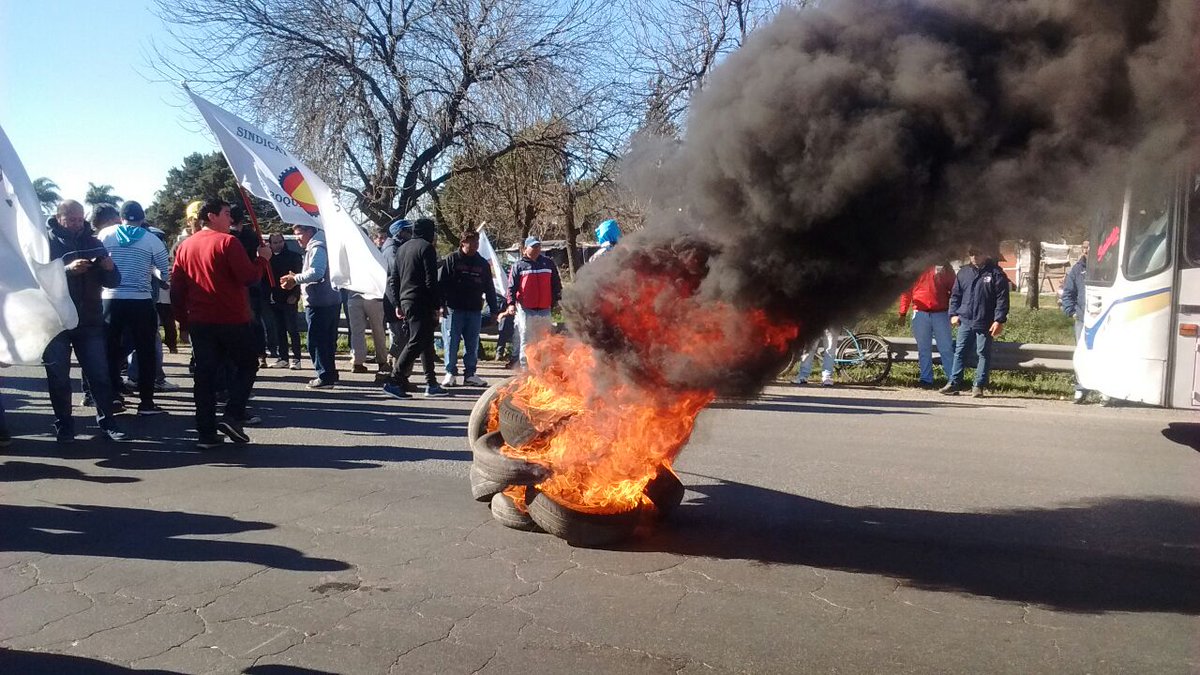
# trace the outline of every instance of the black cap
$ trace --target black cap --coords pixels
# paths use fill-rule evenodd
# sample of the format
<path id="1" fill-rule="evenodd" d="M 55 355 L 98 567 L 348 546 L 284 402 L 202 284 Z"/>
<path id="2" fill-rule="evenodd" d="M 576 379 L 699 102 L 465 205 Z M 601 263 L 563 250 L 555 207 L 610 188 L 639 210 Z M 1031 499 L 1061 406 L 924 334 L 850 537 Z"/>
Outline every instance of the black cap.
<path id="1" fill-rule="evenodd" d="M 137 222 L 145 220 L 145 214 L 141 205 L 135 201 L 125 201 L 121 208 L 120 215 L 123 220 L 129 222 Z"/>

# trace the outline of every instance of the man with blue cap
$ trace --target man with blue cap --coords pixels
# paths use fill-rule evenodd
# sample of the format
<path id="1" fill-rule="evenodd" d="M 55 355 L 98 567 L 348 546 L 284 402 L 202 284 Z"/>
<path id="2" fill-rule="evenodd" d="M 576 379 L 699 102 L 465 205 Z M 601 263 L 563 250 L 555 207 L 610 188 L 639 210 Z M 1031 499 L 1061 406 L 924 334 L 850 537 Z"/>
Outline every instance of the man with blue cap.
<path id="1" fill-rule="evenodd" d="M 621 233 L 618 222 L 614 219 L 607 219 L 599 224 L 595 231 L 597 241 L 600 246 L 599 250 L 593 253 L 587 262 L 591 262 L 610 252 L 620 239 Z"/>
<path id="2" fill-rule="evenodd" d="M 557 267 L 551 259 L 541 254 L 541 242 L 536 236 L 530 236 L 525 240 L 522 251 L 523 257 L 513 266 L 510 274 L 507 313 L 516 313 L 516 323 L 520 347 L 520 362 L 523 367 L 527 366 L 527 346 L 552 330 L 551 311 L 561 301 L 562 283 Z"/>

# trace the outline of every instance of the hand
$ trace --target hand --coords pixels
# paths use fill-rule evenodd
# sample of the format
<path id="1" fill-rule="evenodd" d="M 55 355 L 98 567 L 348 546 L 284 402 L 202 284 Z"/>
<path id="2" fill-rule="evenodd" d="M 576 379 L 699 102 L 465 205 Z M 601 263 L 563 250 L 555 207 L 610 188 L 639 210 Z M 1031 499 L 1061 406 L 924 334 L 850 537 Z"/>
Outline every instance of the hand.
<path id="1" fill-rule="evenodd" d="M 989 329 L 989 333 L 993 338 L 998 337 L 1002 333 L 1003 329 L 1003 324 L 999 322 L 993 322 Z"/>
<path id="2" fill-rule="evenodd" d="M 111 271 L 116 267 L 111 257 L 105 256 L 100 258 L 98 263 L 101 268 L 106 271 Z M 164 288 L 166 287 L 164 284 Z"/>
<path id="3" fill-rule="evenodd" d="M 258 257 L 262 259 L 268 259 L 272 256 L 273 252 L 270 246 L 265 244 L 260 246 L 258 250 Z"/>
<path id="4" fill-rule="evenodd" d="M 293 274 L 287 274 L 279 278 L 280 287 L 285 290 L 289 290 L 296 287 L 297 283 Z"/>
<path id="5" fill-rule="evenodd" d="M 395 311 L 395 315 L 397 319 L 402 321 L 405 320 L 405 316 L 403 312 L 398 307 Z"/>
<path id="6" fill-rule="evenodd" d="M 958 316 L 951 316 L 950 318 L 950 322 L 952 326 L 958 326 L 960 322 L 960 320 Z"/>
<path id="7" fill-rule="evenodd" d="M 86 273 L 91 267 L 91 261 L 86 259 L 77 259 L 64 266 L 67 272 L 74 275 L 80 275 Z"/>

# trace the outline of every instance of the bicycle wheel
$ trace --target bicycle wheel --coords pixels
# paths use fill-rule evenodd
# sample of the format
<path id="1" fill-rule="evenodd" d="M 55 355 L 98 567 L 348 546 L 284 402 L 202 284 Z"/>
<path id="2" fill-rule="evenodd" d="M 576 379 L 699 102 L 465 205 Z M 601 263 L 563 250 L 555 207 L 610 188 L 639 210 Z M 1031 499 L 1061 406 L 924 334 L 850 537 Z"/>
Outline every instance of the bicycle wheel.
<path id="1" fill-rule="evenodd" d="M 836 348 L 836 357 L 839 371 L 845 380 L 858 384 L 878 384 L 885 379 L 890 371 L 892 356 L 889 343 L 878 335 L 862 333 L 850 335 L 841 339 Z"/>

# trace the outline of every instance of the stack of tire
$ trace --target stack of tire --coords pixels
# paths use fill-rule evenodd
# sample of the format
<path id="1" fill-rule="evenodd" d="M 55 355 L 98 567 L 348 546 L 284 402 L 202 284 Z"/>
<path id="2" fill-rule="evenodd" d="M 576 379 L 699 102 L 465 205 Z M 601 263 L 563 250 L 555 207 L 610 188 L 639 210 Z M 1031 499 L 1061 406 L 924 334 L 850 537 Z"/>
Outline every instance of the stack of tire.
<path id="1" fill-rule="evenodd" d="M 502 524 L 513 529 L 549 533 L 565 540 L 573 546 L 592 547 L 615 543 L 631 536 L 640 525 L 666 517 L 680 504 L 684 495 L 684 487 L 672 470 L 662 466 L 643 491 L 651 504 L 616 513 L 593 513 L 571 508 L 538 491 L 535 486 L 552 476 L 547 467 L 503 454 L 500 449 L 505 445 L 519 447 L 536 439 L 540 433 L 524 411 L 511 403 L 504 393 L 512 378 L 489 388 L 475 404 L 468 422 L 468 439 L 474 456 L 470 473 L 471 492 L 474 499 L 489 504 L 493 517 Z M 490 409 L 498 400 L 499 428 L 489 431 Z"/>

